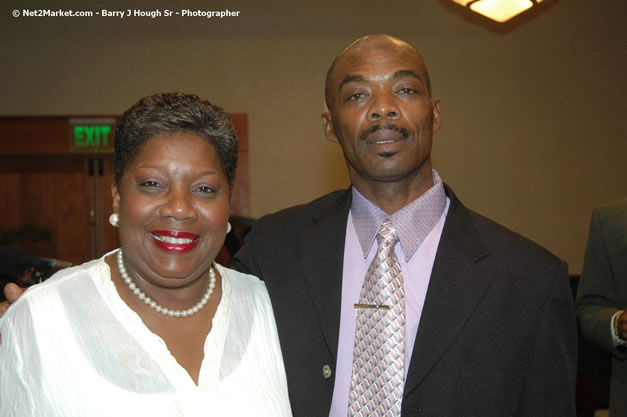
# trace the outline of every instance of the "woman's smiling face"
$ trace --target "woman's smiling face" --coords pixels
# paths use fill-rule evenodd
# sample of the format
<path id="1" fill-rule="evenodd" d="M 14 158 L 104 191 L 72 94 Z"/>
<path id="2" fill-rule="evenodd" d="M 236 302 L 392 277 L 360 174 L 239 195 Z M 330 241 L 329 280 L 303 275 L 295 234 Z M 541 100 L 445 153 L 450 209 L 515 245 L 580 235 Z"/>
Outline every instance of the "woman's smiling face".
<path id="1" fill-rule="evenodd" d="M 119 187 L 113 186 L 113 210 L 120 214 L 119 235 L 127 268 L 132 275 L 137 275 L 152 285 L 168 288 L 183 287 L 206 274 L 224 242 L 230 210 L 230 189 L 214 147 L 209 140 L 193 133 L 179 132 L 154 135 L 145 142 L 131 164 L 126 168 Z"/>

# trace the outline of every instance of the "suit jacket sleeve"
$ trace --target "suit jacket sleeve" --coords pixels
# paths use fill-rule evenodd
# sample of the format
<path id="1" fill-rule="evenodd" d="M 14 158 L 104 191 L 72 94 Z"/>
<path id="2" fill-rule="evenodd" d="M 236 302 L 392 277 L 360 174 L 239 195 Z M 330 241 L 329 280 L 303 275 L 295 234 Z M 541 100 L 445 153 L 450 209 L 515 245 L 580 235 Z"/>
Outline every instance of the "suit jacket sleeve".
<path id="1" fill-rule="evenodd" d="M 575 385 L 577 365 L 577 331 L 574 316 L 574 309 L 567 271 L 566 263 L 562 261 L 547 301 L 544 305 L 529 361 L 521 399 L 521 405 L 518 409 L 518 416 L 575 416 Z"/>
<path id="2" fill-rule="evenodd" d="M 610 321 L 612 316 L 619 310 L 626 307 L 620 304 L 616 281 L 618 278 L 613 268 L 607 246 L 615 244 L 607 239 L 608 229 L 612 225 L 605 220 L 603 212 L 598 209 L 593 211 L 581 279 L 579 284 L 577 298 L 577 315 L 582 333 L 585 337 L 609 352 L 617 358 L 627 359 L 627 351 L 616 347 L 612 339 Z"/>

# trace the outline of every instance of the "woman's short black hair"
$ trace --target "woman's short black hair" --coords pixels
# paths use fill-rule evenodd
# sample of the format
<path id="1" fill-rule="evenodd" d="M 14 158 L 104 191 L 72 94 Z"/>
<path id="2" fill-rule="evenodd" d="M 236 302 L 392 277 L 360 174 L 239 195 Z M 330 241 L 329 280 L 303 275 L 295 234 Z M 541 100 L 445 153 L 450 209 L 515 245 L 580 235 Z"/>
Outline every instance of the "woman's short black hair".
<path id="1" fill-rule="evenodd" d="M 229 185 L 232 189 L 237 163 L 238 140 L 230 118 L 223 109 L 193 94 L 173 93 L 161 93 L 142 98 L 124 113 L 118 124 L 115 135 L 114 164 L 114 180 L 119 189 L 123 175 L 148 139 L 158 134 L 184 132 L 198 135 L 207 139 L 215 148 L 221 167 Z"/>

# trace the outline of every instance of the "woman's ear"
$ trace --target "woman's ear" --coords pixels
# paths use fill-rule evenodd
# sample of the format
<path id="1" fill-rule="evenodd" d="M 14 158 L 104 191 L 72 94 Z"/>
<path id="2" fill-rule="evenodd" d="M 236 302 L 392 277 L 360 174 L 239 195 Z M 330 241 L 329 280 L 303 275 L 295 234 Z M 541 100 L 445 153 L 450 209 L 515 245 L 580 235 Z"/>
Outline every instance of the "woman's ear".
<path id="1" fill-rule="evenodd" d="M 111 186 L 112 199 L 112 203 L 113 213 L 119 213 L 120 197 L 119 191 L 117 186 L 114 182 Z"/>

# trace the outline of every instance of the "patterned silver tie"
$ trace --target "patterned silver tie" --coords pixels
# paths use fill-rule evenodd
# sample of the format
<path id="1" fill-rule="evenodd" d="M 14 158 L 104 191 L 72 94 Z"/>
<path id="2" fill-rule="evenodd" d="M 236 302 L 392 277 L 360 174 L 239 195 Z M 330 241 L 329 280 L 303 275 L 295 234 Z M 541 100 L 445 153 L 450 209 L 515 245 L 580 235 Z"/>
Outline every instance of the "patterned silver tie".
<path id="1" fill-rule="evenodd" d="M 348 417 L 399 417 L 401 413 L 401 405 L 404 386 L 405 322 L 405 298 L 400 264 L 394 253 L 394 247 L 398 241 L 396 231 L 389 221 L 385 220 L 379 229 L 377 236 L 378 247 L 376 255 L 366 275 L 360 296 L 360 304 L 356 305 L 356 325 L 351 385 L 348 412 Z"/>

